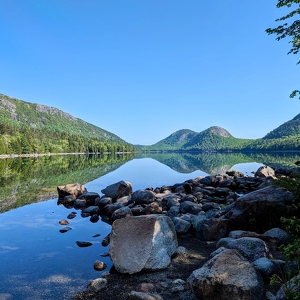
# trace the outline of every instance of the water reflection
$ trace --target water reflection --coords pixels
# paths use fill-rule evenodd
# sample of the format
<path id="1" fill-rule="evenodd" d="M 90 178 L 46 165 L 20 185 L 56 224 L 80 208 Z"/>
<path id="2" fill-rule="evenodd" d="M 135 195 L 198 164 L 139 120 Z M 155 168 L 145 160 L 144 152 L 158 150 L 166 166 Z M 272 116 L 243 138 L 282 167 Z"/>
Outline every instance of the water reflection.
<path id="1" fill-rule="evenodd" d="M 146 153 L 136 156 L 132 154 L 116 155 L 80 155 L 48 156 L 29 158 L 14 158 L 0 159 L 0 213 L 28 204 L 39 202 L 57 197 L 56 186 L 78 182 L 82 184 L 92 182 L 99 186 L 99 179 L 103 187 L 120 180 L 134 181 L 138 184 L 134 189 L 147 187 L 147 185 L 172 184 L 171 180 L 181 180 L 179 174 L 191 175 L 189 179 L 197 176 L 211 174 L 222 174 L 231 169 L 239 169 L 243 172 L 250 166 L 245 163 L 256 163 L 247 175 L 251 175 L 251 171 L 255 171 L 259 165 L 268 165 L 273 167 L 288 166 L 293 166 L 296 161 L 300 160 L 300 153 L 279 152 L 277 153 L 183 153 Z M 135 158 L 151 158 L 162 164 L 155 165 L 149 160 L 149 165 L 141 164 Z M 122 168 L 123 172 L 122 177 L 114 177 L 114 171 L 127 162 L 132 160 L 131 164 Z M 177 172 L 172 174 L 167 170 L 166 166 Z"/>
<path id="2" fill-rule="evenodd" d="M 119 168 L 120 166 L 134 157 L 132 154 L 126 154 L 122 155 L 79 155 L 49 156 L 25 158 L 14 158 L 0 159 L 0 213 L 28 204 L 39 202 L 57 197 L 57 193 L 56 189 L 58 185 L 63 185 L 69 183 L 78 182 L 82 184 L 89 182 Z"/>
<path id="3" fill-rule="evenodd" d="M 144 153 L 139 155 L 139 158 L 150 157 L 168 166 L 175 171 L 182 173 L 189 173 L 200 170 L 211 175 L 219 174 L 223 174 L 227 171 L 236 167 L 237 168 L 246 163 L 257 163 L 260 165 L 267 165 L 275 168 L 278 167 L 295 167 L 295 162 L 300 159 L 300 152 L 284 152 L 262 153 L 258 153 L 253 153 Z M 255 169 L 251 171 L 257 171 Z"/>

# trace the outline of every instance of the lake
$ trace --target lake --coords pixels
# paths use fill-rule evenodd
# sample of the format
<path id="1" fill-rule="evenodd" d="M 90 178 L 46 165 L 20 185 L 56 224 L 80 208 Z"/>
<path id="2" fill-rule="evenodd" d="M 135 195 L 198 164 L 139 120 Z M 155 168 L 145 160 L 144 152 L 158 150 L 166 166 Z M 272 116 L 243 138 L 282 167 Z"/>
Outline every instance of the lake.
<path id="1" fill-rule="evenodd" d="M 275 167 L 284 166 L 295 166 L 294 163 L 300 159 L 299 153 L 281 153 L 264 154 L 256 153 L 250 154 L 234 153 L 224 154 L 218 153 L 204 154 L 172 153 L 168 154 L 164 153 L 133 155 L 80 155 L 48 156 L 32 158 L 9 158 L 0 160 L 0 249 L 1 261 L 0 284 L 0 300 L 13 299 L 68 299 L 78 292 L 85 289 L 89 281 L 99 277 L 102 273 L 93 269 L 94 261 L 101 260 L 109 266 L 104 272 L 109 271 L 111 264 L 109 257 L 99 256 L 110 249 L 101 245 L 102 240 L 110 231 L 110 225 L 104 222 L 91 223 L 88 218 L 82 218 L 79 211 L 57 205 L 57 186 L 78 182 L 85 185 L 88 191 L 101 193 L 102 189 L 111 184 L 122 180 L 132 182 L 133 191 L 150 187 L 160 187 L 164 185 L 172 185 L 195 177 L 224 173 L 232 168 L 250 176 L 262 165 L 267 165 Z M 72 211 L 77 212 L 76 217 L 68 222 L 72 229 L 64 234 L 59 231 L 62 227 L 58 222 L 66 217 Z M 84 241 L 93 243 L 92 247 L 82 248 L 77 246 L 76 241 Z"/>

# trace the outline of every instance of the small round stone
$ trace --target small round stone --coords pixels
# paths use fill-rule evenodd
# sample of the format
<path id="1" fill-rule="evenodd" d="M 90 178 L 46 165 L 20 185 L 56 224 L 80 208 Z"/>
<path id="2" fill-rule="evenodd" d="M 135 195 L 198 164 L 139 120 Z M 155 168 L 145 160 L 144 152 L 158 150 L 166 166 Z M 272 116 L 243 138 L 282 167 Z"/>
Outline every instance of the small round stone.
<path id="1" fill-rule="evenodd" d="M 96 261 L 95 261 L 94 265 L 94 269 L 97 271 L 101 271 L 105 269 L 106 269 L 107 265 L 103 262 L 98 260 Z"/>
<path id="2" fill-rule="evenodd" d="M 60 220 L 59 223 L 61 225 L 67 225 L 70 223 L 68 221 L 64 219 L 65 220 Z"/>

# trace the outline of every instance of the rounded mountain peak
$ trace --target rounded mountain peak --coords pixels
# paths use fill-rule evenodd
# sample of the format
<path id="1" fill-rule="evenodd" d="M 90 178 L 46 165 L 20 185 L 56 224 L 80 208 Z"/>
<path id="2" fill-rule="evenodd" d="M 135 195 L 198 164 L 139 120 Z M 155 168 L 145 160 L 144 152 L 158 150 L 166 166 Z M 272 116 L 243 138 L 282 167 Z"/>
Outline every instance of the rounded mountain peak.
<path id="1" fill-rule="evenodd" d="M 232 136 L 228 131 L 221 127 L 215 126 L 208 128 L 208 132 L 224 137 L 230 137 Z"/>

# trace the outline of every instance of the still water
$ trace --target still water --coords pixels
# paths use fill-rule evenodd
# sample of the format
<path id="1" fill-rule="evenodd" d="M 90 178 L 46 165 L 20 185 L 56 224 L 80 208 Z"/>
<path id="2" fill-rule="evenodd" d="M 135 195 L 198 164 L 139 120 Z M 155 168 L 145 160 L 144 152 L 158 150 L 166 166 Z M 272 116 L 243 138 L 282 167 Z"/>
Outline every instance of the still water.
<path id="1" fill-rule="evenodd" d="M 110 249 L 101 245 L 101 241 L 110 231 L 110 225 L 103 222 L 91 223 L 88 218 L 81 218 L 79 210 L 75 219 L 69 220 L 72 230 L 65 233 L 60 233 L 61 226 L 58 221 L 66 218 L 69 213 L 77 210 L 69 209 L 57 205 L 57 186 L 77 182 L 84 184 L 88 191 L 97 192 L 101 195 L 101 190 L 107 186 L 120 180 L 128 181 L 132 183 L 134 191 L 152 186 L 153 188 L 182 182 L 189 179 L 212 174 L 224 173 L 230 169 L 238 170 L 250 176 L 262 165 L 279 166 L 294 166 L 294 162 L 300 160 L 300 156 L 296 153 L 281 153 L 277 154 L 200 154 L 196 155 L 188 154 L 167 154 L 145 155 L 137 157 L 129 156 L 59 156 L 49 157 L 4 159 L 0 160 L 0 300 L 7 299 L 68 299 L 78 292 L 85 289 L 89 281 L 100 276 L 101 272 L 93 270 L 94 261 L 101 260 L 109 266 L 104 272 L 109 270 L 111 263 L 109 257 L 99 256 Z M 92 242 L 92 247 L 81 248 L 77 246 L 76 241 Z M 97 234 L 101 236 L 92 237 Z"/>

